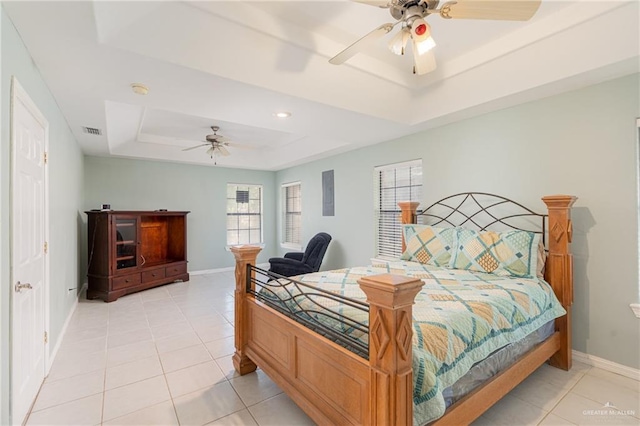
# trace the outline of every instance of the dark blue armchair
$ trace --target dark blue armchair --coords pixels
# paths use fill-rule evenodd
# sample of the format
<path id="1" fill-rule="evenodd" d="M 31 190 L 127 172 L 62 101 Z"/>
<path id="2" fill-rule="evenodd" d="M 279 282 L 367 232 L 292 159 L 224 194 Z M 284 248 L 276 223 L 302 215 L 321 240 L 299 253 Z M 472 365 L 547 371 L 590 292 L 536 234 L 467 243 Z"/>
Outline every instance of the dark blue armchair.
<path id="1" fill-rule="evenodd" d="M 290 252 L 285 254 L 283 258 L 273 258 L 269 259 L 270 267 L 269 271 L 288 277 L 303 274 L 319 271 L 322 261 L 332 237 L 328 233 L 320 232 L 313 237 L 309 242 L 304 253 L 302 252 Z"/>

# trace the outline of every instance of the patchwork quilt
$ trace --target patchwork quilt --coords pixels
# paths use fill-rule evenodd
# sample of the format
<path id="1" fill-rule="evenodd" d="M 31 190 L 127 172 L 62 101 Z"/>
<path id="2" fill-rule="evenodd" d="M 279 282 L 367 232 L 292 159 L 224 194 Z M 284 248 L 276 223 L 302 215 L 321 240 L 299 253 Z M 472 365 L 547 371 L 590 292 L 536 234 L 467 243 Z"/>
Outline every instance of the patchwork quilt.
<path id="1" fill-rule="evenodd" d="M 446 407 L 442 391 L 458 380 L 475 364 L 497 350 L 524 337 L 549 321 L 566 313 L 556 298 L 550 286 L 542 279 L 501 276 L 465 270 L 450 269 L 405 261 L 398 261 L 317 273 L 294 277 L 298 281 L 319 287 L 325 290 L 362 301 L 367 300 L 356 281 L 363 276 L 388 273 L 420 278 L 425 283 L 413 307 L 413 379 L 414 425 L 423 425 L 443 415 Z M 308 291 L 289 286 L 272 289 L 293 309 L 306 309 L 316 312 L 318 304 L 364 323 L 368 322 L 367 314 L 333 300 L 314 296 L 302 297 L 300 293 Z M 318 320 L 340 332 L 348 333 L 366 343 L 368 336 L 337 320 L 319 316 Z"/>

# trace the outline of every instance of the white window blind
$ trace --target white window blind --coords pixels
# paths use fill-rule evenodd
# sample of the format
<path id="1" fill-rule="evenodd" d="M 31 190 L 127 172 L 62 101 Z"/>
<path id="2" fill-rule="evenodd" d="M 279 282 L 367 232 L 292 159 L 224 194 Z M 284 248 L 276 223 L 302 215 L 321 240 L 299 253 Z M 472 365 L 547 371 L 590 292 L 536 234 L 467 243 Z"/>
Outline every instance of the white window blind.
<path id="1" fill-rule="evenodd" d="M 376 256 L 386 258 L 398 258 L 402 253 L 402 246 L 401 225 L 400 221 L 401 213 L 397 203 L 401 201 L 422 201 L 422 160 L 413 161 L 376 167 L 374 173 L 376 227 Z"/>
<path id="2" fill-rule="evenodd" d="M 227 245 L 260 244 L 263 242 L 262 222 L 262 186 L 257 185 L 227 184 Z"/>
<path id="3" fill-rule="evenodd" d="M 283 213 L 283 236 L 282 234 L 283 243 L 297 246 L 301 246 L 301 219 L 302 215 L 301 194 L 301 186 L 300 182 L 293 183 L 282 185 Z"/>

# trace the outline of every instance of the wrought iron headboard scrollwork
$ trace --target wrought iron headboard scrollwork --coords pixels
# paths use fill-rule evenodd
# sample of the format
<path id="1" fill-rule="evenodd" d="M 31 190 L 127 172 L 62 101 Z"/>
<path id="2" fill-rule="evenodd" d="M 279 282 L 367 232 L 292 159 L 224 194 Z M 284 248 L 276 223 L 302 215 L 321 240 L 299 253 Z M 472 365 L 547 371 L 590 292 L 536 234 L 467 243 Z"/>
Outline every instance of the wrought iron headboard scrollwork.
<path id="1" fill-rule="evenodd" d="M 445 224 L 452 226 L 475 227 L 478 231 L 495 230 L 505 230 L 500 228 L 526 231 L 541 234 L 543 244 L 546 246 L 546 231 L 548 215 L 536 212 L 514 201 L 498 195 L 480 192 L 468 192 L 452 195 L 444 198 L 417 212 L 416 223 L 428 224 L 436 226 Z"/>

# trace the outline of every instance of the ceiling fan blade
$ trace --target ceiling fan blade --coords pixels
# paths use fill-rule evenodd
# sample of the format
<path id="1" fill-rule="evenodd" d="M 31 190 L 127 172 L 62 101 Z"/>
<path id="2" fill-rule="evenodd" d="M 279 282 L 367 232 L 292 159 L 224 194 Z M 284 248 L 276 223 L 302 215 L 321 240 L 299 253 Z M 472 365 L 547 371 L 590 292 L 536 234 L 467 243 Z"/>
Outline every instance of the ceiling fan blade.
<path id="1" fill-rule="evenodd" d="M 330 63 L 336 65 L 340 65 L 358 53 L 370 44 L 372 44 L 377 39 L 390 32 L 399 21 L 393 24 L 389 23 L 381 25 L 358 40 L 329 60 Z"/>
<path id="2" fill-rule="evenodd" d="M 440 9 L 440 13 L 443 18 L 466 19 L 508 20 L 519 21 L 525 21 L 531 19 L 538 9 L 542 0 L 461 0 L 457 1 L 444 3 Z"/>
<path id="3" fill-rule="evenodd" d="M 188 151 L 199 148 L 203 146 L 209 145 L 209 143 L 205 143 L 203 144 L 202 144 L 188 148 L 184 149 L 181 150 L 183 151 Z"/>
<path id="4" fill-rule="evenodd" d="M 219 145 L 217 148 L 222 156 L 229 156 L 230 154 L 230 153 L 224 145 Z"/>
<path id="5" fill-rule="evenodd" d="M 416 46 L 416 42 L 411 43 L 413 47 L 414 61 L 414 74 L 422 75 L 434 71 L 437 67 L 435 56 L 432 49 L 424 53 L 420 54 Z"/>

